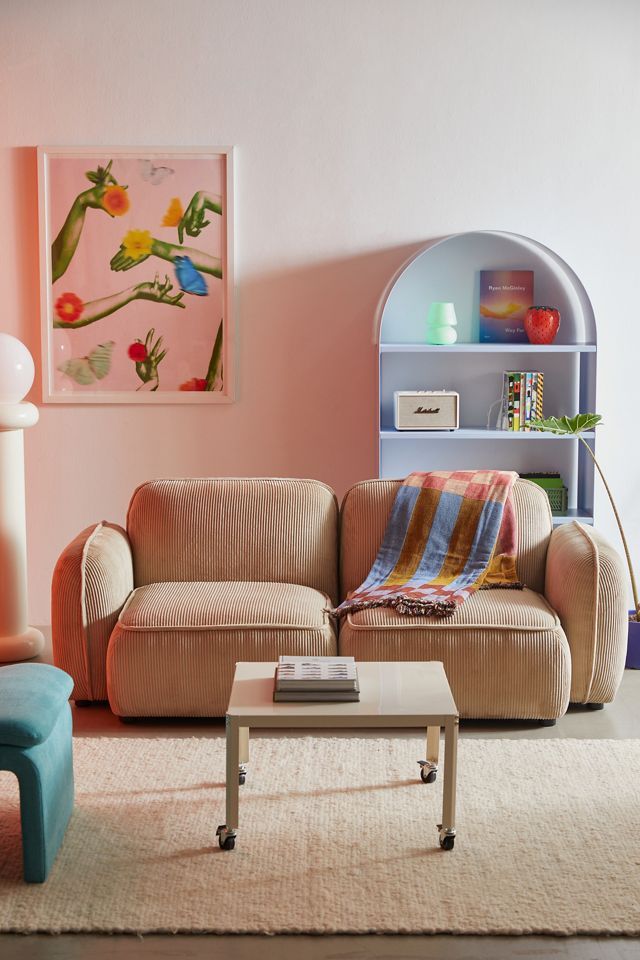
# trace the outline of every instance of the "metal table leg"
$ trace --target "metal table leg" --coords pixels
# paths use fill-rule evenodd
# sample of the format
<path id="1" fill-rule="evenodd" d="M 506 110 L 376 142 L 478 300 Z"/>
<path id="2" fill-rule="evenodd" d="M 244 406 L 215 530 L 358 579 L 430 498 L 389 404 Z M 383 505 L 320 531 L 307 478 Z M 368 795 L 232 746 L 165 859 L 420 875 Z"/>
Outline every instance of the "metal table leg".
<path id="1" fill-rule="evenodd" d="M 457 751 L 459 719 L 457 717 L 448 719 L 445 723 L 445 752 L 443 798 L 443 823 L 438 825 L 440 846 L 446 850 L 453 850 L 456 833 L 455 824 L 456 802 Z"/>
<path id="2" fill-rule="evenodd" d="M 226 822 L 218 827 L 216 832 L 219 839 L 219 844 L 221 848 L 229 850 L 234 848 L 238 826 L 239 812 L 239 778 L 238 771 L 239 767 L 240 745 L 239 727 L 237 722 L 227 715 L 226 720 Z"/>
<path id="3" fill-rule="evenodd" d="M 440 737 L 440 726 L 431 726 L 427 728 L 426 751 L 426 755 L 427 759 L 418 761 L 421 768 L 420 773 L 421 779 L 426 783 L 435 782 L 437 774 L 439 757 Z"/>
<path id="4" fill-rule="evenodd" d="M 247 767 L 249 759 L 249 727 L 239 727 L 239 785 L 245 784 L 247 773 Z"/>

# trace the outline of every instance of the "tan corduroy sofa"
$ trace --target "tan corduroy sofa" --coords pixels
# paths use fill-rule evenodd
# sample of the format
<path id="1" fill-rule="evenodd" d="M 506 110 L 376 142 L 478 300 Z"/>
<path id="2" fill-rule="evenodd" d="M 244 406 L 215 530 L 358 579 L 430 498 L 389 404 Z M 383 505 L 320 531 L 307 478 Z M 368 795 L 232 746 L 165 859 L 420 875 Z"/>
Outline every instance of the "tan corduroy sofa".
<path id="1" fill-rule="evenodd" d="M 336 631 L 327 611 L 337 600 L 338 505 L 332 489 L 317 481 L 291 479 L 189 479 L 155 481 L 141 485 L 132 495 L 125 529 L 106 522 L 87 528 L 65 549 L 55 568 L 52 591 L 52 628 L 54 661 L 75 680 L 73 696 L 76 701 L 108 699 L 114 713 L 128 717 L 157 716 L 220 716 L 225 714 L 236 660 L 271 661 L 283 653 L 306 655 L 336 655 Z"/>
<path id="2" fill-rule="evenodd" d="M 527 589 L 478 591 L 447 620 L 405 617 L 386 607 L 363 611 L 344 618 L 339 632 L 326 611 L 364 579 L 376 555 L 400 480 L 372 480 L 357 484 L 346 494 L 339 517 L 334 491 L 318 481 L 278 479 L 157 480 L 138 487 L 130 502 L 126 529 L 104 522 L 84 530 L 63 552 L 54 571 L 52 613 L 54 661 L 74 677 L 76 702 L 107 699 L 118 716 L 223 716 L 235 665 L 237 660 L 276 660 L 279 654 L 354 655 L 357 660 L 443 660 L 462 717 L 554 720 L 565 712 L 569 701 L 597 704 L 612 701 L 622 676 L 626 642 L 625 574 L 618 554 L 594 531 L 571 522 L 553 530 L 547 496 L 533 483 L 518 480 L 513 490 L 519 531 L 518 568 Z"/>
<path id="3" fill-rule="evenodd" d="M 403 616 L 388 608 L 374 608 L 349 615 L 341 625 L 339 641 L 341 655 L 353 655 L 358 660 L 443 660 L 461 717 L 555 720 L 565 712 L 569 702 L 599 704 L 613 700 L 624 670 L 627 630 L 626 574 L 620 557 L 595 530 L 573 522 L 553 528 L 548 498 L 538 485 L 519 479 L 512 488 L 518 527 L 517 568 L 525 590 L 479 590 L 463 603 L 449 620 Z M 400 480 L 370 480 L 355 485 L 344 497 L 341 510 L 341 595 L 345 595 L 364 581 L 379 548 Z"/>

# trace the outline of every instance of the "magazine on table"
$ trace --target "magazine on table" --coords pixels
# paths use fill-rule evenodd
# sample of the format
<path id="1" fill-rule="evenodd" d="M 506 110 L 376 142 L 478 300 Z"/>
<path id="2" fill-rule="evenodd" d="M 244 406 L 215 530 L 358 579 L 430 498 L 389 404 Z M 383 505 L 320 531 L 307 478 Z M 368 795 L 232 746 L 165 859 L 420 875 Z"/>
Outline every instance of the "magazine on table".
<path id="1" fill-rule="evenodd" d="M 313 689 L 318 690 L 346 690 L 353 689 L 357 681 L 357 673 L 354 657 L 324 657 L 280 656 L 276 672 L 276 678 L 278 689 L 303 690 Z"/>
<path id="2" fill-rule="evenodd" d="M 320 657 L 286 656 L 282 655 L 279 659 L 275 674 L 274 701 L 287 701 L 346 702 L 359 700 L 359 685 L 354 657 Z"/>

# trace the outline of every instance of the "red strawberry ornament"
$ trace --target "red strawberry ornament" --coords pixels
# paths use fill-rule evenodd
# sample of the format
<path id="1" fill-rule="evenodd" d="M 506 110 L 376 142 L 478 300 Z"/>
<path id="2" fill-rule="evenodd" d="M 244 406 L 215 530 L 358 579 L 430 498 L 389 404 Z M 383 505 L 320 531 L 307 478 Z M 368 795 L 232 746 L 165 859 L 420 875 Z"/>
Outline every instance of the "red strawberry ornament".
<path id="1" fill-rule="evenodd" d="M 530 343 L 535 344 L 550 344 L 554 341 L 560 325 L 560 313 L 556 308 L 545 306 L 532 306 L 527 309 L 524 321 L 524 327 Z"/>

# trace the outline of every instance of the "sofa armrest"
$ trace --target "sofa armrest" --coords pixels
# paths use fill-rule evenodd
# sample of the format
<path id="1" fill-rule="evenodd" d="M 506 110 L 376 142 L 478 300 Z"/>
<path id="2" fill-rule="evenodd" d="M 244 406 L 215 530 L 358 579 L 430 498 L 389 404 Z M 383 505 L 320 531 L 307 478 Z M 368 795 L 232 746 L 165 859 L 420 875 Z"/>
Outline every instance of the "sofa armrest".
<path id="1" fill-rule="evenodd" d="M 628 623 L 627 600 L 627 572 L 621 557 L 599 532 L 575 522 L 558 526 L 552 533 L 547 554 L 545 582 L 545 596 L 559 616 L 570 646 L 572 662 L 572 678 L 570 700 L 577 703 L 603 703 L 612 701 L 622 678 L 626 653 Z"/>
<path id="2" fill-rule="evenodd" d="M 56 564 L 52 584 L 52 636 L 54 663 L 74 678 L 73 699 L 107 700 L 106 673 L 106 655 L 109 639 L 121 610 L 133 588 L 133 564 L 130 544 L 125 530 L 116 525 L 103 522 L 85 529 L 64 549 Z"/>

